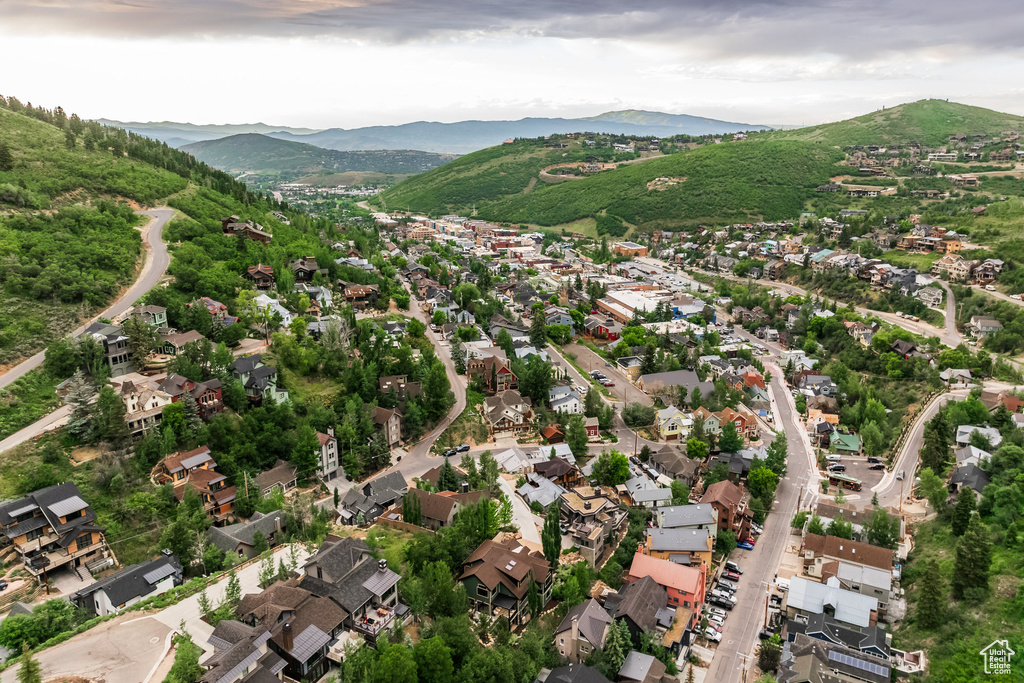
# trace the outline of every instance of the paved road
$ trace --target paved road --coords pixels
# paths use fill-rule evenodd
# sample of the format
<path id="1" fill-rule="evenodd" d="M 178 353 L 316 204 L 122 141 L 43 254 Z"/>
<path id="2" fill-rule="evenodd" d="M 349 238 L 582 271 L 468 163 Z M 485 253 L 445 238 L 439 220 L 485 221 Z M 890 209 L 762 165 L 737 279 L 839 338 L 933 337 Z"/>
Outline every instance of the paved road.
<path id="1" fill-rule="evenodd" d="M 619 401 L 628 402 L 638 402 L 644 405 L 651 406 L 654 402 L 651 398 L 633 385 L 622 371 L 614 364 L 606 366 L 607 361 L 587 347 L 579 344 L 570 344 L 565 346 L 564 351 L 576 355 L 576 361 L 584 371 L 600 370 L 616 385 L 608 389 Z M 590 386 L 589 378 L 586 385 Z"/>
<path id="2" fill-rule="evenodd" d="M 898 507 L 903 496 L 910 493 L 919 461 L 919 455 L 923 440 L 923 432 L 926 424 L 949 400 L 961 400 L 968 395 L 969 390 L 963 389 L 942 394 L 935 398 L 916 419 L 908 436 L 890 471 L 886 472 L 881 481 L 871 490 L 878 495 L 880 505 L 887 507 Z M 899 481 L 895 478 L 901 472 L 905 472 L 904 481 Z"/>
<path id="3" fill-rule="evenodd" d="M 71 410 L 70 406 L 64 405 L 32 424 L 18 431 L 0 442 L 0 454 L 5 452 L 25 442 L 33 439 L 45 433 L 62 427 L 67 423 Z"/>
<path id="4" fill-rule="evenodd" d="M 100 317 L 112 318 L 128 309 L 144 294 L 150 290 L 163 276 L 169 264 L 169 256 L 165 244 L 161 238 L 162 228 L 173 215 L 173 210 L 166 207 L 137 212 L 152 218 L 149 224 L 143 228 L 143 248 L 150 252 L 135 282 L 113 305 L 90 320 L 84 325 L 71 332 L 71 336 L 78 336 L 89 325 Z M 44 352 L 39 352 L 0 375 L 0 389 L 4 388 L 35 368 L 40 367 L 44 360 Z"/>
<path id="5" fill-rule="evenodd" d="M 945 329 L 945 335 L 940 338 L 942 342 L 953 348 L 959 345 L 964 340 L 956 328 L 956 321 L 955 298 L 951 289 L 945 281 L 937 280 L 938 284 L 945 290 L 946 294 Z"/>
<path id="6" fill-rule="evenodd" d="M 798 499 L 802 494 L 805 500 L 814 497 L 807 485 L 809 477 L 814 477 L 813 459 L 807 448 L 804 431 L 800 424 L 788 390 L 776 368 L 771 368 L 772 380 L 769 386 L 778 423 L 784 428 L 789 446 L 786 475 L 779 485 L 774 506 L 765 524 L 765 530 L 752 551 L 735 549 L 730 557 L 744 569 L 736 595 L 737 604 L 727 617 L 722 632 L 722 641 L 719 646 L 704 681 L 741 681 L 745 658 L 748 671 L 747 680 L 753 680 L 750 670 L 754 666 L 753 654 L 758 640 L 757 635 L 765 622 L 769 586 L 774 578 L 789 537 L 789 523 L 798 506 Z"/>

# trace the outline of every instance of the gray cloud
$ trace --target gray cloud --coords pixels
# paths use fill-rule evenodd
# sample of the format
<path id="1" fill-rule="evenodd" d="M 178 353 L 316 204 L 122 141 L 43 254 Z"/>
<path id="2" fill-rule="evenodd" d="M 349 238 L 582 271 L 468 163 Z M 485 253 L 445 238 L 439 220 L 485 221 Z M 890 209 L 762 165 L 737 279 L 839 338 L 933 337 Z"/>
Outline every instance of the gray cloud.
<path id="1" fill-rule="evenodd" d="M 141 35 L 310 37 L 329 36 L 378 42 L 445 41 L 506 36 L 647 41 L 716 60 L 763 55 L 778 57 L 826 54 L 869 60 L 927 50 L 933 57 L 953 59 L 965 52 L 1021 51 L 1024 13 L 1008 8 L 1005 0 L 977 0 L 968 7 L 950 0 L 827 0 L 820 2 L 781 0 L 637 0 L 387 0 L 0 0 L 5 28 L 22 27 L 41 32 L 66 32 L 137 37 Z"/>

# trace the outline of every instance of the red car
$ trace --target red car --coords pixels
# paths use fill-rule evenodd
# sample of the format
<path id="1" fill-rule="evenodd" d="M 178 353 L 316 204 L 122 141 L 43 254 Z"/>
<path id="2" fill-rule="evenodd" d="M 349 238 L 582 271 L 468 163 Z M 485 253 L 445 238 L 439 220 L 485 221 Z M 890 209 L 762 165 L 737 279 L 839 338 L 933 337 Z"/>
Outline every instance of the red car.
<path id="1" fill-rule="evenodd" d="M 742 543 L 746 543 L 752 545 L 750 546 L 755 546 L 756 542 L 754 538 L 752 537 L 747 537 L 740 542 Z"/>

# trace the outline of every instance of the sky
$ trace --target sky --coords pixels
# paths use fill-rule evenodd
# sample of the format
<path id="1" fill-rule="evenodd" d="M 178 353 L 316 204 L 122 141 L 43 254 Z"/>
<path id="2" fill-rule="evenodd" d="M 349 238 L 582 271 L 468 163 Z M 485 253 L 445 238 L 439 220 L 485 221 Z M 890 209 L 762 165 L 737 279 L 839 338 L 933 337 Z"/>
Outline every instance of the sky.
<path id="1" fill-rule="evenodd" d="M 1024 40 L 1024 8 L 1007 0 L 977 0 L 968 5 L 950 0 L 827 0 L 821 3 L 789 0 L 174 0 L 0 0 L 0 93 L 96 119 L 205 123 L 255 123 L 315 128 L 397 124 L 419 120 L 516 119 L 528 116 L 592 116 L 609 110 L 642 109 L 767 125 L 807 125 L 840 119 L 931 96 L 1024 115 Z"/>

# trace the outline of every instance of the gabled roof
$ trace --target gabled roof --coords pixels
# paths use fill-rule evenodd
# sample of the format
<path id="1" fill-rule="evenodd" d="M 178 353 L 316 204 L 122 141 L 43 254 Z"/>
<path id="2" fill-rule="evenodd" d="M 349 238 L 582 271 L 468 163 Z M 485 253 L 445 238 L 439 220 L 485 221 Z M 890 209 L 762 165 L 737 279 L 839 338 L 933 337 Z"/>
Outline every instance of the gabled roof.
<path id="1" fill-rule="evenodd" d="M 155 591 L 158 583 L 170 576 L 176 575 L 180 578 L 182 569 L 176 557 L 171 555 L 130 566 L 104 578 L 74 594 L 75 598 L 85 597 L 99 591 L 103 591 L 113 606 L 121 606 L 131 600 L 144 597 Z"/>
<path id="2" fill-rule="evenodd" d="M 534 580 L 539 583 L 546 581 L 549 570 L 548 562 L 544 557 L 519 544 L 517 540 L 510 540 L 503 543 L 488 540 L 483 542 L 465 562 L 459 580 L 464 580 L 472 576 L 476 578 L 492 590 L 500 584 L 510 593 L 520 598 L 526 595 L 530 583 L 524 580 L 532 572 Z"/>
<path id="3" fill-rule="evenodd" d="M 657 624 L 657 612 L 667 605 L 667 591 L 648 575 L 635 581 L 626 584 L 618 591 L 621 598 L 615 606 L 613 614 L 614 618 L 622 618 L 627 617 L 642 630 L 649 633 L 654 632 Z"/>
<path id="4" fill-rule="evenodd" d="M 451 516 L 453 508 L 457 506 L 458 500 L 453 498 L 440 495 L 416 488 L 413 488 L 408 491 L 409 496 L 417 499 L 419 503 L 421 513 L 423 518 L 443 522 L 447 522 Z"/>
<path id="5" fill-rule="evenodd" d="M 598 649 L 603 645 L 607 627 L 613 621 L 611 616 L 595 599 L 591 598 L 586 601 L 571 608 L 561 622 L 555 632 L 557 634 L 571 629 L 573 620 L 577 620 L 580 633 L 586 640 Z"/>
<path id="6" fill-rule="evenodd" d="M 728 480 L 723 480 L 708 487 L 700 500 L 701 504 L 709 504 L 718 503 L 723 506 L 732 509 L 736 508 L 742 500 L 742 490 L 735 484 Z"/>
<path id="7" fill-rule="evenodd" d="M 878 610 L 878 599 L 839 588 L 837 579 L 830 579 L 828 584 L 821 584 L 795 575 L 790 580 L 787 603 L 790 608 L 816 614 L 824 612 L 826 606 L 831 607 L 836 620 L 864 628 L 870 626 L 871 613 Z"/>
<path id="8" fill-rule="evenodd" d="M 891 571 L 893 563 L 893 551 L 857 541 L 846 540 L 833 536 L 824 536 L 813 534 L 805 534 L 803 546 L 803 552 L 811 552 L 816 557 L 830 557 L 848 562 L 863 564 L 887 571 Z"/>
<path id="9" fill-rule="evenodd" d="M 255 535 L 258 530 L 265 539 L 270 539 L 277 530 L 279 523 L 283 528 L 284 522 L 284 514 L 279 511 L 269 514 L 264 514 L 256 511 L 249 520 L 222 527 L 210 527 L 207 531 L 207 537 L 212 544 L 226 552 L 236 552 L 239 545 L 246 545 L 251 547 L 255 546 Z"/>
<path id="10" fill-rule="evenodd" d="M 675 528 L 704 525 L 714 525 L 716 521 L 716 512 L 708 502 L 695 505 L 680 505 L 661 508 L 660 513 L 661 521 L 659 525 L 663 528 Z"/>
<path id="11" fill-rule="evenodd" d="M 659 552 L 673 551 L 684 552 L 707 552 L 709 548 L 709 529 L 658 529 L 647 529 L 651 550 Z"/>
<path id="12" fill-rule="evenodd" d="M 634 579 L 649 577 L 665 588 L 672 588 L 685 593 L 695 595 L 701 590 L 702 574 L 700 570 L 694 567 L 681 565 L 670 561 L 649 556 L 637 551 L 629 570 L 629 576 Z"/>
<path id="13" fill-rule="evenodd" d="M 981 493 L 990 481 L 990 477 L 982 470 L 974 464 L 970 464 L 955 469 L 951 478 L 951 484 L 956 485 L 962 485 L 975 491 Z"/>

